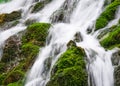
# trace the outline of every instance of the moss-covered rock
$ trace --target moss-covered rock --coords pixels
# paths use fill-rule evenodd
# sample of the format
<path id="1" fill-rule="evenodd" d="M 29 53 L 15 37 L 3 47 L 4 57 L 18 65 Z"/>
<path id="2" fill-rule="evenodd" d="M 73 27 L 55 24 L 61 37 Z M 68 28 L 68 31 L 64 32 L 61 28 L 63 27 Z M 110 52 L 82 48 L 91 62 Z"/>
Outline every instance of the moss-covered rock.
<path id="1" fill-rule="evenodd" d="M 44 7 L 44 1 L 40 2 L 39 2 L 35 4 L 32 10 L 32 13 L 38 12 L 40 10 Z"/>
<path id="2" fill-rule="evenodd" d="M 47 84 L 46 86 L 88 86 L 87 81 L 88 80 L 87 75 L 85 64 L 84 58 L 85 54 L 83 49 L 79 47 L 73 46 L 72 46 L 68 48 L 66 52 L 61 55 L 59 59 L 54 66 L 52 72 L 50 80 Z"/>
<path id="3" fill-rule="evenodd" d="M 115 47 L 120 47 L 120 26 L 116 27 L 112 32 L 109 32 L 108 36 L 105 38 L 100 42 L 103 47 L 109 49 L 111 49 Z"/>
<path id="4" fill-rule="evenodd" d="M 33 64 L 39 51 L 39 48 L 43 46 L 44 45 L 39 43 L 42 43 L 40 42 L 45 43 L 46 38 L 50 24 L 46 23 L 37 23 L 33 24 L 29 26 L 28 27 L 26 31 L 22 33 L 19 33 L 19 35 L 16 35 L 9 38 L 5 43 L 4 50 L 2 58 L 0 62 L 0 85 L 17 86 L 15 85 L 19 86 L 23 86 L 23 83 L 25 83 L 20 80 L 23 80 L 25 78 L 25 74 L 28 70 Z M 22 82 L 19 82 L 20 81 Z"/>
<path id="5" fill-rule="evenodd" d="M 39 11 L 40 10 L 47 4 L 51 1 L 53 0 L 44 0 L 46 1 L 41 1 L 36 3 L 33 7 L 31 12 L 34 13 Z"/>
<path id="6" fill-rule="evenodd" d="M 14 11 L 12 12 L 8 14 L 9 13 L 0 14 L 0 25 L 4 24 L 4 23 L 13 21 L 21 18 L 21 11 Z"/>
<path id="7" fill-rule="evenodd" d="M 23 37 L 22 40 L 23 44 L 29 42 L 30 42 L 34 44 L 38 44 L 36 45 L 43 46 L 45 44 L 46 38 L 48 34 L 48 29 L 49 29 L 51 25 L 47 23 L 35 23 L 33 24 L 29 26 L 28 25 L 27 31 Z"/>
<path id="8" fill-rule="evenodd" d="M 120 4 L 120 1 L 118 0 L 116 0 L 110 4 L 106 7 L 105 11 L 103 11 L 103 12 L 100 16 L 96 21 L 95 29 L 96 28 L 95 30 L 97 30 L 106 26 L 110 20 L 114 19 L 115 17 L 115 13 L 117 9 Z"/>
<path id="9" fill-rule="evenodd" d="M 23 79 L 24 76 L 24 72 L 23 72 L 19 70 L 11 70 L 13 71 L 9 72 L 5 79 L 4 78 L 3 84 L 6 85 L 10 83 L 12 83 Z"/>
<path id="10" fill-rule="evenodd" d="M 17 25 L 19 22 L 20 17 L 21 19 L 21 11 L 14 11 L 10 13 L 6 13 L 0 14 L 0 28 L 3 28 L 0 30 L 5 30 Z"/>
<path id="11" fill-rule="evenodd" d="M 7 40 L 6 41 L 3 51 L 3 55 L 1 61 L 6 63 L 14 60 L 19 57 L 21 50 L 20 52 L 21 41 L 20 43 L 20 38 L 16 35 L 11 37 Z"/>
<path id="12" fill-rule="evenodd" d="M 23 86 L 23 83 L 22 85 L 20 81 L 12 83 L 11 83 L 6 86 Z"/>

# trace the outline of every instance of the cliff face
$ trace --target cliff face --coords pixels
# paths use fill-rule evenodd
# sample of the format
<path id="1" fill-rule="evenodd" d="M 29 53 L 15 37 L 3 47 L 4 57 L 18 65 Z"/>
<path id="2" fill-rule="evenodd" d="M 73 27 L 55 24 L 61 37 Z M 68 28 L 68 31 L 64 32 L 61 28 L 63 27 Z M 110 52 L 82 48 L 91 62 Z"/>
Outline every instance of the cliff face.
<path id="1" fill-rule="evenodd" d="M 0 63 L 0 85 L 15 86 L 24 86 L 26 75 L 28 70 L 30 69 L 34 62 L 39 52 L 41 47 L 45 46 L 45 42 L 48 34 L 49 29 L 52 25 L 48 23 L 41 23 L 37 22 L 37 18 L 36 20 L 29 20 L 29 19 L 23 23 L 27 26 L 26 30 L 15 35 L 7 39 L 4 44 L 2 48 L 3 52 Z M 81 48 L 76 46 L 75 42 L 73 40 L 69 45 L 67 49 L 60 57 L 56 63 L 55 63 L 51 72 L 51 77 L 46 86 L 88 86 L 88 74 L 86 69 L 85 54 L 84 50 Z M 98 37 L 98 39 L 101 45 L 102 46 L 107 50 L 111 50 L 115 48 L 120 48 L 120 21 L 119 19 L 118 23 L 108 28 L 101 33 Z M 96 21 L 95 27 L 95 31 L 97 31 L 105 27 L 109 22 L 115 18 L 115 14 L 116 14 L 120 5 L 120 0 L 112 0 L 112 2 L 106 5 L 105 9 L 104 10 L 101 14 Z M 14 11 L 10 13 L 1 13 L 0 16 L 0 25 L 1 31 L 3 31 L 15 26 L 19 23 L 22 16 L 22 11 Z M 115 67 L 114 74 L 115 86 L 120 86 L 120 62 L 119 64 L 120 58 L 120 51 L 116 51 L 112 56 L 112 63 Z M 35 13 L 42 9 L 44 6 L 52 0 L 47 0 L 42 2 L 38 2 L 30 7 L 33 9 L 29 11 L 31 11 L 31 13 Z M 4 1 L 0 0 L 0 4 Z M 6 0 L 6 2 L 8 1 L 10 0 Z M 50 65 L 48 62 L 48 66 Z"/>

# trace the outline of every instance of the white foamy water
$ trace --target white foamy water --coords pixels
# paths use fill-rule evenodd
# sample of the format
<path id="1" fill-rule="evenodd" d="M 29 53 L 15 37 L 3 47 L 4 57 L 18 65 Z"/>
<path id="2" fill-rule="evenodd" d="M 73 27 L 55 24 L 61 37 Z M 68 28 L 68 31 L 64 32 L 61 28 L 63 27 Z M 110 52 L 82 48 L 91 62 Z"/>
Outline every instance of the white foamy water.
<path id="1" fill-rule="evenodd" d="M 92 80 L 88 80 L 92 83 L 93 86 L 113 86 L 113 68 L 111 62 L 111 56 L 112 52 L 110 51 L 105 51 L 100 45 L 97 39 L 91 34 L 87 34 L 87 29 L 93 26 L 98 16 L 99 16 L 103 9 L 104 0 L 80 0 L 76 7 L 75 11 L 74 9 L 73 11 L 70 18 L 70 23 L 67 24 L 63 23 L 59 23 L 54 25 L 50 30 L 49 36 L 51 36 L 50 43 L 44 48 L 43 48 L 39 54 L 38 58 L 32 68 L 29 74 L 26 86 L 45 86 L 46 81 L 48 81 L 50 76 L 50 72 L 48 72 L 45 76 L 43 72 L 44 68 L 44 63 L 45 59 L 50 57 L 51 55 L 52 57 L 51 69 L 52 67 L 59 57 L 61 53 L 63 53 L 66 49 L 66 45 L 70 40 L 74 39 L 74 36 L 76 32 L 80 32 L 83 40 L 82 42 L 77 43 L 77 45 L 85 49 L 86 55 L 87 53 L 87 58 L 88 62 L 87 66 L 89 77 Z M 59 49 L 59 53 L 56 55 L 54 55 L 54 49 Z M 48 8 L 50 9 L 45 11 L 48 11 L 53 9 Z M 61 47 L 62 45 L 62 49 Z M 52 52 L 52 56 L 51 54 Z M 49 18 L 48 19 L 49 21 Z M 36 71 L 37 70 L 39 71 Z"/>
<path id="2" fill-rule="evenodd" d="M 43 7 L 43 9 L 36 13 L 30 13 L 29 9 L 34 0 L 14 0 L 10 2 L 5 4 L 0 5 L 0 8 L 5 8 L 5 10 L 1 9 L 0 10 L 1 13 L 6 12 L 10 12 L 14 10 L 22 9 L 23 11 L 23 16 L 21 20 L 34 19 L 36 19 L 41 22 L 50 22 L 50 19 L 52 15 L 55 11 L 60 9 L 62 5 L 70 4 L 68 9 L 66 10 L 68 11 L 72 11 L 68 18 L 69 18 L 70 22 L 68 23 L 58 23 L 56 20 L 56 23 L 51 26 L 47 39 L 45 47 L 41 48 L 37 58 L 34 64 L 28 74 L 25 86 L 45 86 L 48 81 L 49 81 L 50 77 L 50 73 L 52 69 L 53 66 L 63 52 L 65 52 L 67 48 L 67 46 L 66 46 L 69 41 L 74 39 L 74 35 L 78 32 L 82 33 L 81 34 L 81 38 L 84 40 L 77 42 L 77 46 L 83 47 L 85 51 L 87 56 L 86 58 L 87 60 L 87 64 L 86 66 L 88 71 L 89 77 L 89 83 L 90 83 L 94 86 L 113 86 L 114 81 L 113 76 L 113 70 L 114 70 L 111 63 L 111 57 L 112 51 L 106 51 L 100 46 L 99 41 L 95 36 L 95 32 L 94 31 L 91 35 L 87 33 L 87 29 L 91 29 L 94 30 L 94 25 L 96 20 L 102 11 L 103 10 L 104 0 L 71 0 L 71 2 L 69 2 L 65 3 L 66 0 L 53 0 L 49 3 Z M 8 30 L 1 32 L 0 36 L 2 37 L 6 36 L 5 37 L 0 40 L 1 43 L 11 36 L 25 29 L 25 27 L 23 26 L 17 26 Z M 45 66 L 45 62 L 48 58 L 52 60 L 49 60 L 51 64 L 50 68 L 46 69 Z M 70 9 L 74 7 L 72 6 L 75 1 L 78 2 L 73 10 Z M 116 15 L 117 17 L 116 16 L 117 20 L 119 15 Z M 16 4 L 12 7 L 10 7 L 14 4 Z M 114 20 L 112 24 L 116 22 Z M 7 36 L 4 35 L 8 34 Z M 18 28 L 17 30 L 15 29 Z"/>

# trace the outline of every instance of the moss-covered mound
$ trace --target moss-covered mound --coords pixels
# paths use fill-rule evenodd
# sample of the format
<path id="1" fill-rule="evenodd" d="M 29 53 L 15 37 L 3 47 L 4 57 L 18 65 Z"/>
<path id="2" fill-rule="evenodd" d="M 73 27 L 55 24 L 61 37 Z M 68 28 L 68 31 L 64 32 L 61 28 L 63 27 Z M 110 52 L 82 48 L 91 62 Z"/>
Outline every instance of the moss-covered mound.
<path id="1" fill-rule="evenodd" d="M 4 24 L 4 23 L 16 20 L 21 18 L 21 12 L 19 11 L 12 11 L 14 12 L 7 14 L 9 13 L 0 14 L 0 24 Z"/>
<path id="2" fill-rule="evenodd" d="M 111 20 L 115 18 L 115 13 L 117 9 L 120 4 L 120 1 L 119 0 L 115 0 L 115 1 L 108 5 L 105 10 L 96 21 L 95 29 L 96 28 L 95 30 L 97 30 L 106 26 L 109 22 Z"/>
<path id="3" fill-rule="evenodd" d="M 36 44 L 42 46 L 45 44 L 46 38 L 48 34 L 48 29 L 50 28 L 50 24 L 46 23 L 35 23 L 33 24 L 29 26 L 28 25 L 27 31 L 23 37 L 22 39 L 23 43 L 23 44 L 29 42 L 34 43 L 32 44 Z"/>
<path id="4" fill-rule="evenodd" d="M 37 12 L 42 9 L 45 5 L 52 1 L 53 0 L 44 0 L 46 1 L 41 1 L 36 3 L 33 7 L 31 12 L 33 13 Z"/>
<path id="5" fill-rule="evenodd" d="M 20 17 L 21 19 L 21 11 L 14 11 L 10 13 L 6 13 L 0 14 L 0 28 L 2 28 L 2 30 L 5 30 L 17 25 L 19 22 Z"/>
<path id="6" fill-rule="evenodd" d="M 52 72 L 50 80 L 47 84 L 46 86 L 88 86 L 87 77 L 87 73 L 85 69 L 86 69 L 85 65 L 84 56 L 85 54 L 83 49 L 79 47 L 77 47 L 73 45 L 72 46 L 68 48 L 66 52 L 61 55 L 59 59 L 54 66 Z"/>
<path id="7" fill-rule="evenodd" d="M 120 47 L 120 26 L 117 26 L 117 28 L 116 26 L 112 32 L 109 32 L 108 36 L 105 38 L 100 42 L 103 47 L 109 49 L 111 49 L 115 47 Z"/>
<path id="8" fill-rule="evenodd" d="M 0 62 L 0 85 L 17 86 L 23 86 L 25 75 L 28 69 L 30 69 L 34 62 L 39 51 L 39 48 L 43 46 L 45 43 L 45 42 L 50 24 L 46 23 L 35 23 L 31 25 L 30 25 L 24 33 L 10 37 L 6 42 L 4 47 L 3 56 Z M 42 44 L 39 43 L 43 42 L 42 43 Z"/>

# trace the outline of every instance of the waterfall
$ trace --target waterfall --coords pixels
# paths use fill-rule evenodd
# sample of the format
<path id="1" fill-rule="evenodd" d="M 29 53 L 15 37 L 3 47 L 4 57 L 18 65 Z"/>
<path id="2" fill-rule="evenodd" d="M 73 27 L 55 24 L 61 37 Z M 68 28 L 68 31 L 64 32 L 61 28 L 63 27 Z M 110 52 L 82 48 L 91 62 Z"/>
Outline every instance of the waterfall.
<path id="1" fill-rule="evenodd" d="M 26 26 L 25 27 L 24 22 L 28 19 L 35 19 L 39 22 L 45 22 L 52 23 L 52 26 L 50 27 L 48 36 L 46 41 L 46 45 L 42 48 L 41 48 L 36 60 L 31 69 L 28 73 L 27 78 L 25 85 L 26 86 L 45 86 L 46 84 L 50 79 L 50 72 L 51 72 L 54 65 L 60 56 L 61 54 L 65 52 L 67 48 L 67 44 L 69 41 L 74 39 L 74 35 L 79 32 L 81 35 L 81 39 L 83 39 L 79 42 L 76 42 L 77 46 L 81 47 L 85 50 L 87 63 L 86 67 L 89 76 L 88 79 L 89 86 L 114 86 L 114 82 L 113 75 L 114 69 L 111 62 L 111 56 L 113 52 L 114 51 L 107 51 L 99 44 L 99 40 L 97 38 L 98 34 L 100 34 L 106 27 L 110 27 L 115 24 L 116 24 L 120 17 L 119 15 L 120 11 L 119 9 L 117 14 L 116 12 L 116 18 L 112 21 L 104 28 L 102 30 L 94 31 L 95 28 L 94 28 L 96 20 L 102 12 L 104 10 L 104 6 L 105 0 L 51 0 L 51 2 L 47 4 L 39 11 L 35 13 L 31 13 L 31 5 L 34 5 L 36 0 L 11 0 L 10 2 L 6 3 L 0 4 L 0 13 L 9 13 L 15 10 L 22 10 L 22 17 L 19 21 L 21 22 L 16 26 L 8 29 L 9 30 L 1 31 L 0 34 L 0 38 L 1 36 L 0 43 L 0 56 L 2 53 L 2 46 L 6 39 L 7 39 L 11 36 L 18 33 L 19 32 L 25 30 Z M 47 69 L 45 69 L 45 62 L 49 60 L 50 62 L 50 67 Z M 88 33 L 89 29 L 92 32 Z M 44 0 L 38 0 L 40 2 Z"/>
<path id="2" fill-rule="evenodd" d="M 72 0 L 66 4 L 72 4 L 71 2 L 77 2 L 77 3 L 74 9 L 69 12 L 72 12 L 68 15 L 66 13 L 70 11 L 63 12 L 62 16 L 67 15 L 67 19 L 65 16 L 64 19 L 59 22 L 59 20 L 54 20 L 60 16 L 56 17 L 58 14 L 59 16 L 59 12 L 55 14 L 53 13 L 55 10 L 53 10 L 53 4 L 52 3 L 56 0 L 54 0 L 49 4 L 52 5 L 51 7 L 47 8 L 49 5 L 44 8 L 43 7 L 42 13 L 39 13 L 40 16 L 45 13 L 50 11 L 55 15 L 51 17 L 50 16 L 46 18 L 49 18 L 44 20 L 44 15 L 42 20 L 41 18 L 40 21 L 46 20 L 51 21 L 51 20 L 55 22 L 55 23 L 50 29 L 47 42 L 45 43 L 47 43 L 45 47 L 41 49 L 37 59 L 29 73 L 28 78 L 27 76 L 27 81 L 25 86 L 45 86 L 46 82 L 49 81 L 51 71 L 53 66 L 61 54 L 66 51 L 66 46 L 69 41 L 73 39 L 74 39 L 74 35 L 78 32 L 80 32 L 83 40 L 82 42 L 77 42 L 77 46 L 84 48 L 87 55 L 87 68 L 89 76 L 89 82 L 92 83 L 92 86 L 113 86 L 114 81 L 113 78 L 113 70 L 114 70 L 111 63 L 111 57 L 112 51 L 105 51 L 100 45 L 98 41 L 93 34 L 89 34 L 87 33 L 87 29 L 91 28 L 94 34 L 94 24 L 96 20 L 100 14 L 103 10 L 104 0 Z M 44 63 L 47 59 L 51 58 L 52 56 L 51 65 L 51 66 L 49 70 L 44 69 L 45 64 Z M 64 9 L 65 3 L 69 0 L 66 0 L 63 4 L 63 1 L 61 4 L 58 0 L 54 5 L 55 6 L 60 3 L 61 6 L 61 8 L 57 8 L 56 10 L 61 11 L 59 10 Z M 63 23 L 65 18 L 70 22 Z M 66 5 L 70 8 L 72 8 L 72 6 L 70 5 Z M 56 53 L 57 51 L 57 55 Z"/>

